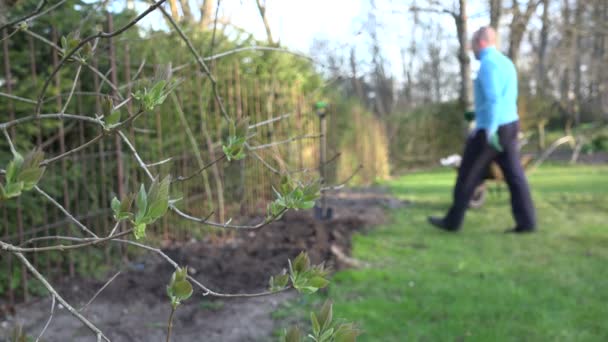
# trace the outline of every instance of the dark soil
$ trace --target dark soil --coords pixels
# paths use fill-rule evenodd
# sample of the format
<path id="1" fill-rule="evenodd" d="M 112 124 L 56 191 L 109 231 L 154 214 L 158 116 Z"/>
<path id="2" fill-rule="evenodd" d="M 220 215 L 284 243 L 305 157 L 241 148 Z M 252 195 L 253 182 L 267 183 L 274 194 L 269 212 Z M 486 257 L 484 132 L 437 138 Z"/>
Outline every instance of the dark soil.
<path id="1" fill-rule="evenodd" d="M 287 267 L 287 260 L 292 259 L 302 251 L 307 251 L 313 263 L 325 262 L 335 270 L 344 266 L 329 249 L 334 244 L 349 256 L 352 234 L 385 222 L 384 208 L 399 208 L 403 203 L 387 195 L 380 189 L 345 190 L 328 198 L 328 205 L 333 208 L 333 219 L 326 221 L 317 221 L 311 211 L 287 213 L 281 220 L 256 231 L 240 231 L 231 238 L 220 243 L 211 240 L 195 241 L 162 250 L 180 265 L 187 265 L 192 276 L 211 289 L 223 293 L 254 293 L 266 290 L 270 275 L 277 274 Z M 130 264 L 96 299 L 85 311 L 85 315 L 114 341 L 163 341 L 166 334 L 166 323 L 170 310 L 166 293 L 166 286 L 173 271 L 172 267 L 158 256 L 147 254 L 139 262 Z M 172 341 L 271 341 L 271 333 L 276 327 L 270 315 L 280 303 L 296 295 L 292 292 L 249 299 L 221 299 L 206 297 L 197 292 L 177 310 Z M 5 317 L 0 326 L 0 338 L 7 338 L 11 328 L 20 324 L 26 333 L 35 339 L 46 322 L 51 305 L 50 299 L 46 298 L 17 306 L 15 316 Z M 94 336 L 64 309 L 57 309 L 43 340 L 48 341 L 95 341 Z M 62 296 L 77 308 L 87 302 L 104 283 L 85 279 L 78 279 L 58 286 Z M 258 218 L 251 221 L 260 222 Z"/>

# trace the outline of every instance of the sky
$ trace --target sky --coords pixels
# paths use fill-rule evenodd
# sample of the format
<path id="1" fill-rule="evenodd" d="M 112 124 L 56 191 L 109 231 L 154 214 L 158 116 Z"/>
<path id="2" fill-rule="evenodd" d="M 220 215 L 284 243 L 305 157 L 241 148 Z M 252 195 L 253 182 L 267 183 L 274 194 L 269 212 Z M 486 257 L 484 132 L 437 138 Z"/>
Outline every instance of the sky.
<path id="1" fill-rule="evenodd" d="M 327 40 L 332 50 L 335 54 L 347 56 L 351 46 L 355 46 L 357 55 L 363 61 L 370 59 L 369 36 L 365 30 L 371 8 L 370 0 L 266 0 L 267 14 L 273 38 L 280 40 L 282 47 L 313 55 L 311 48 L 315 40 Z M 407 6 L 416 1 L 421 8 L 427 0 L 375 0 L 376 9 L 374 13 L 379 24 L 378 31 L 381 46 L 389 71 L 399 79 L 402 75 L 401 50 L 410 46 L 412 37 L 411 15 L 407 13 Z M 229 20 L 235 25 L 251 33 L 260 40 L 266 40 L 265 29 L 254 0 L 221 0 L 220 16 Z M 449 15 L 441 14 L 421 14 L 420 18 L 422 22 L 439 22 L 445 52 L 454 55 L 457 47 L 456 30 L 453 19 Z M 476 28 L 489 22 L 485 1 L 468 1 L 469 25 L 470 34 Z M 143 21 L 141 25 L 159 28 L 165 24 L 158 12 L 151 15 Z M 415 36 L 415 42 L 422 48 L 428 39 L 420 29 Z M 198 17 L 198 4 L 202 0 L 191 0 L 191 8 Z M 149 4 L 145 2 L 136 2 L 136 10 L 141 13 Z M 126 0 L 119 0 L 112 3 L 112 7 L 119 9 L 125 5 Z M 441 0 L 450 9 L 454 0 Z M 473 70 L 477 66 L 473 62 Z"/>

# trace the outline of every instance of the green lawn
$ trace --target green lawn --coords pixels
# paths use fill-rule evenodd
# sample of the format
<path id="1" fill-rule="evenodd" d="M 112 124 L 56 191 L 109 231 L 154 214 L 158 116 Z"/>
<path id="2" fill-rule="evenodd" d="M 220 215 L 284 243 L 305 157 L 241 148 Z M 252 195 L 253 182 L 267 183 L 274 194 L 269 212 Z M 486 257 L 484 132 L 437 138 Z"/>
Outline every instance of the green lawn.
<path id="1" fill-rule="evenodd" d="M 522 236 L 502 234 L 504 230 L 513 226 L 506 187 L 500 196 L 491 196 L 483 208 L 469 212 L 462 231 L 456 234 L 439 231 L 426 224 L 426 215 L 443 213 L 449 205 L 455 172 L 446 170 L 411 174 L 386 183 L 397 197 L 412 200 L 412 206 L 389 212 L 392 223 L 354 237 L 353 257 L 372 263 L 370 268 L 337 272 L 328 293 L 335 303 L 334 316 L 357 322 L 365 332 L 359 341 L 608 341 L 608 167 L 587 167 L 545 166 L 531 174 L 530 181 L 538 214 L 540 232 Z"/>

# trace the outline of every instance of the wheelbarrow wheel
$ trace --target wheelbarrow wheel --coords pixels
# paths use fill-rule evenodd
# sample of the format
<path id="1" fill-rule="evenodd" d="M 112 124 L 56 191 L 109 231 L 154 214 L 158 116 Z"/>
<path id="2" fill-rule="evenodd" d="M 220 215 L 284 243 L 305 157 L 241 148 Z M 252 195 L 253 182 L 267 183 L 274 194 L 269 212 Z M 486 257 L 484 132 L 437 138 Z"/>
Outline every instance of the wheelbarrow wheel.
<path id="1" fill-rule="evenodd" d="M 473 196 L 470 201 L 469 203 L 469 207 L 474 209 L 479 208 L 483 205 L 486 199 L 486 195 L 487 193 L 486 189 L 485 184 L 480 184 L 475 190 Z"/>

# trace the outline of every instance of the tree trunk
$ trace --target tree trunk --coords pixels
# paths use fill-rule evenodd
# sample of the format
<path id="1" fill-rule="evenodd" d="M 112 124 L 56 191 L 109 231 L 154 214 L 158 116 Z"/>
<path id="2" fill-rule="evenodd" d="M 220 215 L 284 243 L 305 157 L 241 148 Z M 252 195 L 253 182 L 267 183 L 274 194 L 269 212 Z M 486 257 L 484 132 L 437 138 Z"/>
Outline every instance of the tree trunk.
<path id="1" fill-rule="evenodd" d="M 465 0 L 459 0 L 459 11 L 458 15 L 454 16 L 458 34 L 459 46 L 458 60 L 460 65 L 461 83 L 460 96 L 459 100 L 461 106 L 464 110 L 468 110 L 472 109 L 472 88 L 471 73 L 470 60 L 467 49 L 468 43 L 468 38 L 467 15 L 466 9 L 467 1 Z"/>
<path id="2" fill-rule="evenodd" d="M 180 0 L 180 4 L 183 12 L 184 18 L 187 22 L 191 22 L 193 21 L 193 17 L 192 13 L 188 0 Z"/>
<path id="3" fill-rule="evenodd" d="M 512 6 L 513 18 L 510 27 L 510 41 L 508 53 L 509 57 L 517 67 L 520 48 L 530 19 L 534 13 L 539 3 L 538 0 L 529 0 L 525 12 L 521 13 L 518 2 L 517 0 L 512 0 Z"/>
<path id="4" fill-rule="evenodd" d="M 261 0 L 256 0 L 256 3 L 265 28 L 269 45 L 276 45 L 273 39 L 272 34 L 268 20 L 266 12 L 266 2 L 262 3 Z"/>
<path id="5" fill-rule="evenodd" d="M 204 30 L 208 29 L 212 21 L 213 11 L 213 0 L 203 0 L 201 5 L 200 8 L 201 16 L 200 23 L 200 27 L 203 31 Z"/>
<path id="6" fill-rule="evenodd" d="M 581 94 L 582 78 L 581 69 L 582 65 L 583 41 L 583 36 L 581 32 L 583 25 L 582 26 L 583 5 L 581 0 L 577 0 L 575 18 L 575 26 L 576 28 L 575 33 L 576 51 L 574 51 L 574 64 L 572 68 L 574 71 L 574 94 L 575 96 L 573 105 L 574 113 L 574 122 L 577 126 L 580 122 L 580 111 L 582 92 Z"/>
<path id="7" fill-rule="evenodd" d="M 543 0 L 542 26 L 539 39 L 540 41 L 538 51 L 538 68 L 537 83 L 536 88 L 537 92 L 540 96 L 544 96 L 546 93 L 547 80 L 545 63 L 546 61 L 546 54 L 548 42 L 549 22 L 549 6 L 550 0 Z"/>
<path id="8" fill-rule="evenodd" d="M 179 16 L 178 9 L 177 0 L 168 0 L 169 4 L 170 4 L 171 14 L 174 20 L 178 21 L 179 20 Z"/>
<path id="9" fill-rule="evenodd" d="M 498 29 L 502 12 L 502 0 L 489 0 L 490 4 L 490 26 L 496 30 L 498 31 Z"/>
<path id="10" fill-rule="evenodd" d="M 352 75 L 351 79 L 352 85 L 354 91 L 356 96 L 359 98 L 362 103 L 366 103 L 366 98 L 364 97 L 364 93 L 362 88 L 361 83 L 358 77 L 357 70 L 357 66 L 354 47 L 351 48 L 350 57 L 350 63 Z"/>

